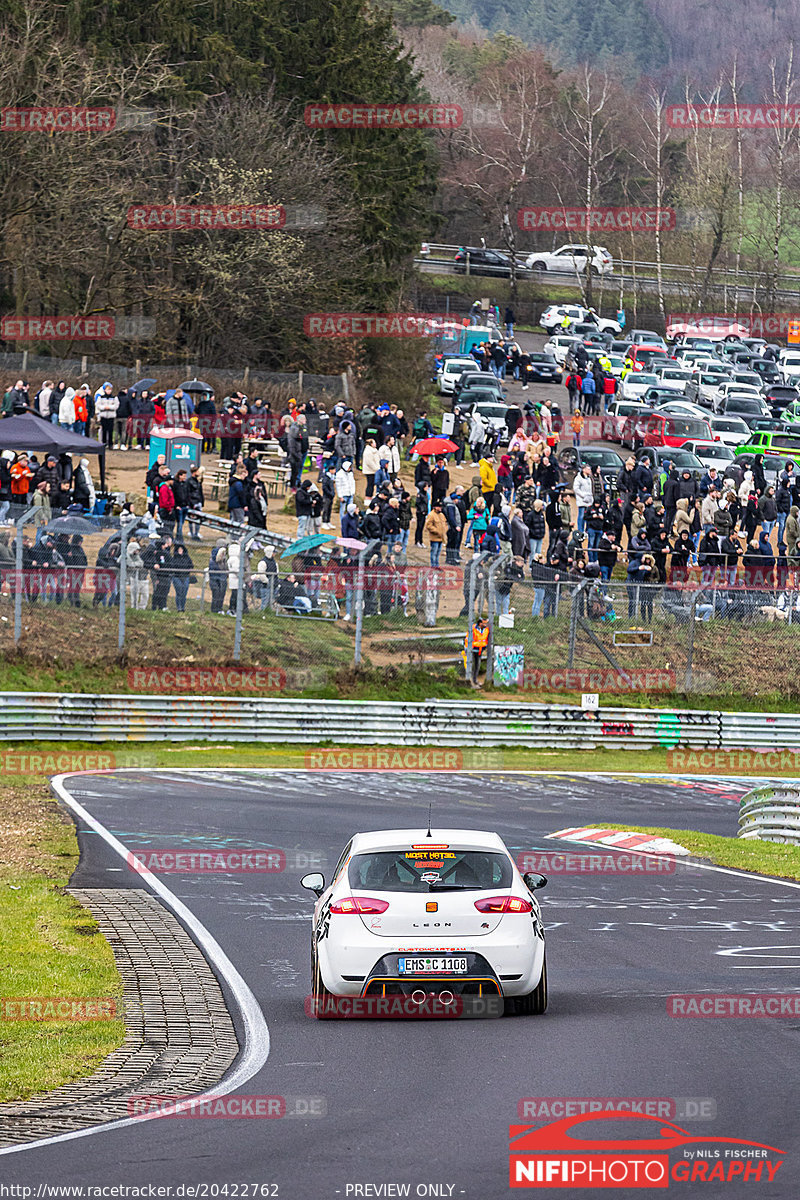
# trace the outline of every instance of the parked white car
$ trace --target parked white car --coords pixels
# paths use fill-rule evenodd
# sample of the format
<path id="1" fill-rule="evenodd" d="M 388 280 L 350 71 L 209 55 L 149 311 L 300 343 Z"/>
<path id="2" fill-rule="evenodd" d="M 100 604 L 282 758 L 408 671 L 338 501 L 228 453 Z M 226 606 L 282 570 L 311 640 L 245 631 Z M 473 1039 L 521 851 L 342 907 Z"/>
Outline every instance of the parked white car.
<path id="1" fill-rule="evenodd" d="M 621 441 L 622 428 L 629 417 L 643 415 L 650 411 L 649 407 L 638 400 L 615 400 L 610 403 L 606 412 L 603 416 L 602 435 L 604 439 L 614 441 Z"/>
<path id="2" fill-rule="evenodd" d="M 605 247 L 597 246 L 588 247 L 584 244 L 576 243 L 564 245 L 553 251 L 535 251 L 525 261 L 525 267 L 536 272 L 548 271 L 566 274 L 585 273 L 588 266 L 592 273 L 599 276 L 613 272 L 613 260 L 611 254 Z"/>
<path id="3" fill-rule="evenodd" d="M 791 386 L 796 386 L 800 381 L 800 353 L 793 348 L 781 353 L 778 364 L 778 367 L 781 373 L 782 382 L 786 385 Z"/>
<path id="4" fill-rule="evenodd" d="M 437 373 L 438 387 L 440 395 L 452 395 L 456 384 L 462 373 L 473 370 L 480 371 L 479 365 L 472 356 L 464 355 L 458 357 L 446 358 Z"/>
<path id="5" fill-rule="evenodd" d="M 613 319 L 602 317 L 581 305 L 555 304 L 547 307 L 540 316 L 538 324 L 550 334 L 557 334 L 563 326 L 563 321 L 565 314 L 569 319 L 572 325 L 585 322 L 595 323 L 600 331 L 617 335 L 621 333 L 621 325 Z"/>
<path id="6" fill-rule="evenodd" d="M 712 416 L 709 420 L 712 431 L 722 444 L 731 447 L 735 447 L 749 441 L 751 430 L 743 419 L 730 415 L 728 416 Z"/>
<path id="7" fill-rule="evenodd" d="M 497 833 L 456 829 L 435 830 L 434 835 L 424 829 L 375 831 L 356 834 L 346 846 L 328 884 L 319 872 L 302 877 L 301 885 L 316 894 L 311 933 L 313 1015 L 339 1015 L 336 997 L 372 999 L 380 1016 L 379 1001 L 403 999 L 420 1007 L 432 999 L 457 1016 L 460 1003 L 479 996 L 505 999 L 506 1009 L 526 1014 L 544 1013 L 548 1001 L 544 927 L 535 891 L 546 885 L 546 878 L 533 872 L 523 876 Z"/>
<path id="8" fill-rule="evenodd" d="M 646 391 L 651 387 L 659 386 L 659 379 L 657 375 L 647 372 L 638 372 L 630 371 L 622 382 L 622 398 L 626 400 L 640 400 Z"/>
<path id="9" fill-rule="evenodd" d="M 722 476 L 734 460 L 734 450 L 720 442 L 692 441 L 683 442 L 682 449 L 694 454 L 700 460 L 704 467 L 716 467 Z"/>
<path id="10" fill-rule="evenodd" d="M 660 405 L 653 411 L 668 413 L 672 415 L 690 417 L 708 422 L 709 416 L 708 412 L 699 406 L 687 401 L 681 401 L 675 400 Z"/>
<path id="11" fill-rule="evenodd" d="M 686 385 L 692 378 L 692 371 L 673 364 L 656 364 L 653 371 L 658 377 L 662 385 L 682 395 L 685 391 Z"/>
<path id="12" fill-rule="evenodd" d="M 559 364 L 563 365 L 570 347 L 576 340 L 573 335 L 559 334 L 553 334 L 543 346 L 544 352 L 552 355 Z"/>
<path id="13" fill-rule="evenodd" d="M 701 370 L 693 372 L 692 379 L 686 384 L 685 395 L 689 401 L 711 408 L 713 404 L 714 395 L 721 384 L 729 380 L 729 376 L 721 372 Z"/>

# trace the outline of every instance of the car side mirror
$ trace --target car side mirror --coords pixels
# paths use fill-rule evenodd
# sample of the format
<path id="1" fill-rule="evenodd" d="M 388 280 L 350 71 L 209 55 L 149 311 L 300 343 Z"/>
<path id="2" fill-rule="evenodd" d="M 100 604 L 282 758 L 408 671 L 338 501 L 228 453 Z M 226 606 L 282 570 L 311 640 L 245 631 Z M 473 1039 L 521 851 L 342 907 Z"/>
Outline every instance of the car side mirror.
<path id="1" fill-rule="evenodd" d="M 324 876 L 320 873 L 316 872 L 305 875 L 300 881 L 301 886 L 308 890 L 312 891 L 319 897 L 324 890 L 325 886 Z"/>
<path id="2" fill-rule="evenodd" d="M 523 875 L 523 881 L 530 891 L 538 890 L 545 887 L 547 883 L 547 877 L 540 874 L 531 872 Z"/>

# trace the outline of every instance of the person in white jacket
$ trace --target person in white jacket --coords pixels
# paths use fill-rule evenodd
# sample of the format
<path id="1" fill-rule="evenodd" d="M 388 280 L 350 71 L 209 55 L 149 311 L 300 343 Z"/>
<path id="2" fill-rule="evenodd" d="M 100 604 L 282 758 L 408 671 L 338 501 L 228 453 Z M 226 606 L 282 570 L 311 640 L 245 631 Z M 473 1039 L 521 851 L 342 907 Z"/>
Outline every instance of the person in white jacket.
<path id="1" fill-rule="evenodd" d="M 336 494 L 339 499 L 339 509 L 340 521 L 344 517 L 348 504 L 352 502 L 356 489 L 355 477 L 353 473 L 351 460 L 345 459 L 336 473 L 335 482 Z"/>
<path id="2" fill-rule="evenodd" d="M 76 419 L 74 401 L 75 389 L 68 386 L 59 404 L 58 419 L 59 425 L 72 431 Z"/>
<path id="3" fill-rule="evenodd" d="M 119 407 L 119 400 L 113 389 L 111 381 L 106 381 L 94 396 L 95 414 L 100 424 L 102 441 L 107 448 L 113 449 L 113 442 L 114 423 Z"/>
<path id="4" fill-rule="evenodd" d="M 130 589 L 131 605 L 133 609 L 143 610 L 147 608 L 150 590 L 150 584 L 149 573 L 144 563 L 139 542 L 132 538 L 127 544 L 126 555 L 126 569 Z"/>
<path id="5" fill-rule="evenodd" d="M 232 540 L 227 547 L 228 584 L 230 591 L 228 615 L 236 615 L 236 610 L 238 598 L 240 560 L 241 556 L 241 548 L 238 542 Z M 245 558 L 243 578 L 243 592 L 242 601 L 243 611 L 248 611 L 247 600 L 247 562 Z"/>
<path id="6" fill-rule="evenodd" d="M 389 478 L 393 483 L 400 470 L 400 452 L 394 436 L 390 435 L 386 439 L 384 443 L 379 449 L 379 455 L 383 468 L 386 472 Z"/>
<path id="7" fill-rule="evenodd" d="M 738 490 L 738 496 L 741 506 L 746 507 L 750 494 L 755 491 L 753 474 L 752 470 L 748 468 L 744 472 L 743 480 Z"/>
<path id="8" fill-rule="evenodd" d="M 577 506 L 577 527 L 579 534 L 583 535 L 585 527 L 585 511 L 593 504 L 593 483 L 591 475 L 591 468 L 587 462 L 581 469 L 574 479 L 573 484 L 573 490 Z"/>
<path id="9" fill-rule="evenodd" d="M 368 499 L 373 496 L 375 484 L 375 476 L 380 467 L 380 456 L 374 438 L 367 438 L 364 448 L 361 468 L 366 480 L 366 489 L 365 494 Z"/>

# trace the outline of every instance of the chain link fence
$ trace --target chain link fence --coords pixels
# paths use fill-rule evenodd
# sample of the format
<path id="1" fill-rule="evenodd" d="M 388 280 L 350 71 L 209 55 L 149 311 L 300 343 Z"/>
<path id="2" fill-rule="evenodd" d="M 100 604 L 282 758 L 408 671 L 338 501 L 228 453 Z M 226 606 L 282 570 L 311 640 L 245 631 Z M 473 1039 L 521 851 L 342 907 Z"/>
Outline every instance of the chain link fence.
<path id="1" fill-rule="evenodd" d="M 794 657 L 800 635 L 800 595 L 794 575 L 756 587 L 733 586 L 723 577 L 663 584 L 522 574 L 509 569 L 511 555 L 478 554 L 464 564 L 409 564 L 402 544 L 302 545 L 278 534 L 202 514 L 190 515 L 181 529 L 164 530 L 148 515 L 120 527 L 119 518 L 60 518 L 45 526 L 30 509 L 8 514 L 18 522 L 0 534 L 0 653 L 25 676 L 25 664 L 68 674 L 85 665 L 126 667 L 129 687 L 139 692 L 181 690 L 233 690 L 287 693 L 326 689 L 335 697 L 355 666 L 385 675 L 388 696 L 402 686 L 402 671 L 414 668 L 457 685 L 543 696 L 595 692 L 602 694 L 794 695 L 797 689 Z M 209 668 L 236 668 L 229 685 Z"/>

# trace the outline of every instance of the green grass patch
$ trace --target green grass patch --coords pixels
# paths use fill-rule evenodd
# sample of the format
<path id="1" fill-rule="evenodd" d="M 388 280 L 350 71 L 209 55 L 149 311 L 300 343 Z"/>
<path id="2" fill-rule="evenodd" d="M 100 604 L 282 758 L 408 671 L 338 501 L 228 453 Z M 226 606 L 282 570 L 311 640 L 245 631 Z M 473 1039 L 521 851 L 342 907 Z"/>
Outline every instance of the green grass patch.
<path id="1" fill-rule="evenodd" d="M 800 881 L 800 847 L 751 839 L 728 838 L 693 830 L 623 825 L 603 821 L 597 823 L 604 828 L 617 829 L 628 829 L 670 839 L 685 847 L 695 856 L 721 866 Z"/>
<path id="2" fill-rule="evenodd" d="M 74 826 L 50 796 L 45 781 L 40 777 L 19 777 L 3 786 L 0 813 L 0 970 L 3 998 L 65 998 L 122 997 L 122 983 L 110 948 L 91 915 L 63 890 L 79 860 Z M 0 1101 L 20 1099 L 70 1082 L 92 1072 L 124 1038 L 123 1020 L 52 1022 L 0 1020 Z"/>

